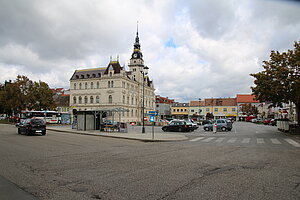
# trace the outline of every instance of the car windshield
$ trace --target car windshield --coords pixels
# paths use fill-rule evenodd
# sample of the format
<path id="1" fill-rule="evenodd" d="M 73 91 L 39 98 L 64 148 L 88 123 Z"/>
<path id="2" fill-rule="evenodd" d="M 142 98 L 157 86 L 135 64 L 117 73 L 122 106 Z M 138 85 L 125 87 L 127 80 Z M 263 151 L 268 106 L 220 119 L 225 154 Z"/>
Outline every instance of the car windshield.
<path id="1" fill-rule="evenodd" d="M 44 123 L 44 121 L 40 119 L 33 119 L 30 121 L 34 124 L 39 125 L 43 125 Z"/>

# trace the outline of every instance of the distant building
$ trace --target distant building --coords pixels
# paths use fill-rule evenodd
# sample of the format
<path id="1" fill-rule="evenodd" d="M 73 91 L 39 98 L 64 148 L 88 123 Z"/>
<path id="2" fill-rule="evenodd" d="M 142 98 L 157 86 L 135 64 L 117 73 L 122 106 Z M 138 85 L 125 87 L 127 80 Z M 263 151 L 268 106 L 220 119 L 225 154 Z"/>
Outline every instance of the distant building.
<path id="1" fill-rule="evenodd" d="M 205 102 L 204 100 L 201 100 L 197 101 L 190 101 L 189 106 L 190 104 L 189 113 L 189 117 L 193 119 L 194 120 L 201 120 L 205 119 Z"/>
<path id="2" fill-rule="evenodd" d="M 96 68 L 80 70 L 75 71 L 70 80 L 70 105 L 73 110 L 81 111 L 106 110 L 108 115 L 107 119 L 119 119 L 120 116 L 123 122 L 129 122 L 133 121 L 137 122 L 141 122 L 143 113 L 142 114 L 143 101 L 144 103 L 144 107 L 145 117 L 148 110 L 154 110 L 155 96 L 154 91 L 155 91 L 153 83 L 147 74 L 147 68 L 144 64 L 143 56 L 140 47 L 138 31 L 135 40 L 133 53 L 132 53 L 129 65 L 129 71 L 126 71 L 124 67 L 121 66 L 118 60 L 114 61 L 111 60 L 105 68 Z M 115 110 L 122 110 L 122 113 L 119 112 L 115 117 L 113 111 Z"/>
<path id="3" fill-rule="evenodd" d="M 253 106 L 256 106 L 257 108 L 261 105 L 260 101 L 259 101 L 255 99 L 255 95 L 249 94 L 237 94 L 236 97 L 237 101 L 238 113 L 238 120 L 241 121 L 245 121 L 246 116 L 247 116 L 246 114 L 242 112 L 242 106 L 246 105 L 244 104 L 249 104 Z"/>
<path id="4" fill-rule="evenodd" d="M 205 99 L 205 109 L 203 114 L 204 114 L 206 117 L 207 113 L 212 113 L 214 117 L 214 119 L 225 118 L 232 118 L 236 119 L 237 115 L 237 102 L 236 98 L 208 98 L 210 99 Z"/>
<path id="5" fill-rule="evenodd" d="M 174 100 L 167 97 L 162 97 L 158 95 L 156 95 L 155 108 L 157 112 L 158 110 L 158 115 L 159 119 L 164 119 L 171 118 L 171 106 L 174 102 Z"/>
<path id="6" fill-rule="evenodd" d="M 177 119 L 188 119 L 189 111 L 189 103 L 180 103 L 174 102 L 172 105 L 171 110 L 171 114 L 172 118 Z"/>

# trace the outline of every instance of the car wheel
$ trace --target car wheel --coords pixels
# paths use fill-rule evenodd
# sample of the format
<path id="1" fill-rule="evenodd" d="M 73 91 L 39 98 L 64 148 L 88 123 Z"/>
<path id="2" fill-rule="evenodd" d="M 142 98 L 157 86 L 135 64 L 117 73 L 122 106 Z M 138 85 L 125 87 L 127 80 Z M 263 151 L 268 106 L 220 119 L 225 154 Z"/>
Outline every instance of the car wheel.
<path id="1" fill-rule="evenodd" d="M 221 129 L 222 131 L 226 131 L 226 127 L 222 127 Z"/>
<path id="2" fill-rule="evenodd" d="M 44 131 L 42 131 L 42 135 L 46 135 L 46 130 Z"/>
<path id="3" fill-rule="evenodd" d="M 165 132 L 167 131 L 167 128 L 166 129 L 165 127 L 161 129 Z"/>
<path id="4" fill-rule="evenodd" d="M 209 128 L 207 127 L 204 128 L 205 131 L 209 131 Z"/>
<path id="5" fill-rule="evenodd" d="M 178 132 L 182 132 L 182 128 L 180 128 L 179 127 Z"/>
<path id="6" fill-rule="evenodd" d="M 26 130 L 26 134 L 27 136 L 31 135 L 30 130 Z"/>

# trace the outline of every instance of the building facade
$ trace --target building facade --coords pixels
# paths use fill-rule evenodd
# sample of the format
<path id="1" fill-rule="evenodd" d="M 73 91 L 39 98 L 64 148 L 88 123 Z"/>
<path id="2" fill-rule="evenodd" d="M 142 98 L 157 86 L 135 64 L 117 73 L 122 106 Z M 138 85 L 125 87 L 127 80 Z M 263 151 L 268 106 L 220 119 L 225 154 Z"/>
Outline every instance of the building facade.
<path id="1" fill-rule="evenodd" d="M 129 70 L 127 71 L 120 65 L 119 61 L 110 61 L 107 67 L 101 68 L 96 68 L 80 70 L 75 71 L 70 80 L 70 106 L 73 110 L 82 111 L 98 110 L 100 111 L 107 110 L 107 119 L 114 119 L 113 111 L 119 110 L 118 115 L 121 115 L 123 122 L 142 122 L 143 110 L 145 117 L 148 110 L 154 110 L 155 97 L 153 81 L 151 81 L 147 73 L 148 68 L 144 64 L 143 55 L 140 47 L 138 32 L 137 33 L 134 45 L 134 49 L 130 59 Z"/>
<path id="2" fill-rule="evenodd" d="M 249 104 L 258 108 L 261 104 L 260 101 L 259 101 L 255 99 L 255 95 L 249 94 L 237 94 L 236 97 L 237 101 L 238 113 L 238 120 L 241 121 L 245 121 L 247 114 L 242 112 L 242 107 L 247 104 Z"/>
<path id="3" fill-rule="evenodd" d="M 155 108 L 158 113 L 159 120 L 160 119 L 167 119 L 171 118 L 171 106 L 174 102 L 174 100 L 167 97 L 162 97 L 158 95 L 156 95 Z"/>
<path id="4" fill-rule="evenodd" d="M 172 118 L 177 119 L 188 119 L 189 111 L 189 103 L 179 103 L 175 102 L 172 104 L 171 111 Z"/>
<path id="5" fill-rule="evenodd" d="M 212 113 L 214 117 L 214 119 L 225 118 L 231 118 L 236 119 L 237 115 L 237 103 L 236 98 L 212 98 L 208 99 L 205 99 L 205 108 L 204 113 L 206 117 L 207 113 Z"/>

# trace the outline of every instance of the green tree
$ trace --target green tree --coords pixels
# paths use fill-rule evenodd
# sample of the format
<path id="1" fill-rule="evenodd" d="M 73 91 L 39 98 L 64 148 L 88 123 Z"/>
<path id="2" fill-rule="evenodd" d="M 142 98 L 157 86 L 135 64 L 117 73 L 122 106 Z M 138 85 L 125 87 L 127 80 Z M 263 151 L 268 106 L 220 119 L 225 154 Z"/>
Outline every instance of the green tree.
<path id="1" fill-rule="evenodd" d="M 47 83 L 40 81 L 38 82 L 34 82 L 34 83 L 30 89 L 29 94 L 29 100 L 28 109 L 33 110 L 53 110 L 56 106 L 54 101 L 53 96 L 54 95 L 52 91 L 49 87 Z"/>
<path id="2" fill-rule="evenodd" d="M 252 105 L 250 103 L 248 104 L 243 104 L 241 107 L 241 111 L 245 114 L 249 116 L 250 115 L 256 115 L 258 114 L 258 110 L 256 106 Z"/>
<path id="3" fill-rule="evenodd" d="M 250 74 L 255 78 L 254 82 L 256 86 L 251 88 L 254 95 L 255 94 L 257 99 L 264 102 L 271 102 L 275 106 L 280 106 L 284 103 L 292 102 L 296 105 L 297 119 L 299 125 L 300 119 L 299 113 L 300 101 L 300 41 L 294 43 L 294 49 L 286 52 L 281 53 L 277 51 L 271 51 L 270 58 L 268 61 L 263 61 L 263 66 L 264 70 L 260 72 L 255 74 Z"/>

